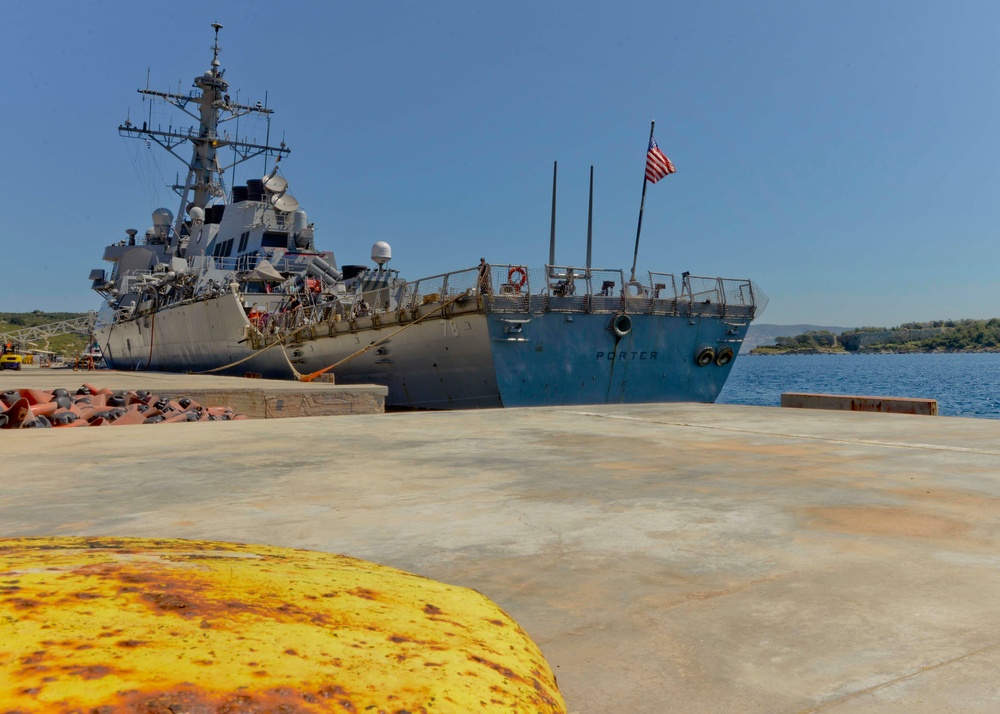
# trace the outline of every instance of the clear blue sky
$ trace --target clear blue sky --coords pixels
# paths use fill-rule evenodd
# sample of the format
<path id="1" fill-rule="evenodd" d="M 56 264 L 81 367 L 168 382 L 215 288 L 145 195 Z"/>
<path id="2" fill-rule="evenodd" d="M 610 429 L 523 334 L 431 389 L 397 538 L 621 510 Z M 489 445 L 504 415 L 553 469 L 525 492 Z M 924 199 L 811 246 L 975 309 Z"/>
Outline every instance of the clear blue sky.
<path id="1" fill-rule="evenodd" d="M 693 3 L 633 2 L 381 2 L 49 2 L 5 4 L 2 37 L 6 194 L 0 269 L 0 310 L 86 310 L 99 305 L 86 279 L 108 243 L 125 238 L 125 228 L 147 229 L 154 207 L 177 209 L 177 198 L 162 186 L 183 168 L 179 161 L 116 134 L 127 113 L 142 118 L 147 66 L 155 89 L 187 90 L 209 64 L 213 20 L 221 23 L 222 66 L 241 101 L 265 100 L 275 109 L 271 138 L 285 136 L 293 152 L 283 166 L 293 192 L 316 225 L 318 246 L 335 251 L 340 264 L 367 263 L 372 242 L 385 239 L 393 246 L 393 266 L 412 278 L 476 265 L 479 259 L 541 266 L 547 261 L 552 161 L 559 161 L 558 263 L 584 263 L 589 166 L 596 166 L 594 267 L 630 267 L 649 126 L 679 172 L 648 188 L 639 269 L 752 278 L 772 297 L 763 322 L 890 326 L 912 320 L 1000 316 L 1000 83 L 1000 5 L 995 2 L 731 1 Z"/>

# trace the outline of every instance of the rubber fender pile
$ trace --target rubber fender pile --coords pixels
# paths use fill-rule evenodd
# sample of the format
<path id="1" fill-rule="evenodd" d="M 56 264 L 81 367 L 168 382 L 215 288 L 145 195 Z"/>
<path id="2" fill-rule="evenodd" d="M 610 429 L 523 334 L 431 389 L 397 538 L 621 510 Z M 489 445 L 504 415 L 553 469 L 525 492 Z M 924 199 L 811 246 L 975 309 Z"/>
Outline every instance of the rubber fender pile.
<path id="1" fill-rule="evenodd" d="M 249 418 L 236 412 L 229 406 L 204 406 L 187 397 L 175 397 L 153 394 L 146 390 L 117 391 L 85 384 L 71 394 L 67 389 L 44 390 L 27 389 L 11 390 L 0 393 L 0 428 L 7 429 L 149 424 L 187 422 L 240 420 Z"/>

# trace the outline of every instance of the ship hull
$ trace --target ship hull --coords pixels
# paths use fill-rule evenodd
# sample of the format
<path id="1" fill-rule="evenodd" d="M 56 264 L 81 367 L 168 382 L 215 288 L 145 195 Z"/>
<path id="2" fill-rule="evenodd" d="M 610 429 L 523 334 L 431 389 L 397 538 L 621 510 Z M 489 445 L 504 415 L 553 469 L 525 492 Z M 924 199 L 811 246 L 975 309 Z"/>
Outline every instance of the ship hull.
<path id="1" fill-rule="evenodd" d="M 711 346 L 715 351 L 728 344 L 738 352 L 746 326 L 712 318 L 691 318 L 669 315 L 630 315 L 631 329 L 623 336 L 617 336 L 610 326 L 614 315 L 545 313 L 530 318 L 513 337 L 507 330 L 509 325 L 499 320 L 491 322 L 494 363 L 504 406 L 523 406 L 691 401 L 696 402 L 714 402 L 728 377 L 733 363 L 697 365 L 696 358 L 702 346 Z"/>
<path id="2" fill-rule="evenodd" d="M 262 349 L 247 339 L 249 324 L 237 295 L 228 295 L 169 308 L 97 329 L 96 335 L 112 368 L 218 374 L 292 379 L 338 365 L 331 371 L 337 384 L 379 384 L 388 387 L 387 406 L 426 409 L 446 409 L 685 401 L 714 402 L 723 386 L 733 363 L 699 365 L 696 357 L 705 345 L 718 351 L 728 345 L 737 353 L 749 321 L 715 317 L 650 314 L 631 314 L 629 329 L 622 335 L 613 330 L 614 314 L 567 312 L 489 312 L 477 304 L 410 324 L 380 324 L 369 319 L 303 332 L 282 344 Z"/>
<path id="3" fill-rule="evenodd" d="M 182 372 L 210 372 L 226 375 L 245 376 L 249 374 L 273 379 L 292 379 L 294 374 L 286 359 L 281 354 L 280 347 L 264 351 L 255 350 L 246 339 L 247 318 L 237 296 L 227 294 L 220 297 L 165 307 L 157 311 L 108 324 L 97 323 L 95 337 L 110 368 L 124 370 Z"/>

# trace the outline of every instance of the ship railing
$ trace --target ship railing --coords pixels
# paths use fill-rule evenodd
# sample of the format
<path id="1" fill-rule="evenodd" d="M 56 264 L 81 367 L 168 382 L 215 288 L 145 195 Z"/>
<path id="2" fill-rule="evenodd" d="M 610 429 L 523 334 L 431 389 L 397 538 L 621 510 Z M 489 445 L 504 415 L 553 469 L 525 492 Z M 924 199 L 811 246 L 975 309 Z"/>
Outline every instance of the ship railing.
<path id="1" fill-rule="evenodd" d="M 226 272 L 243 272 L 255 269 L 264 256 L 260 251 L 234 256 L 217 257 L 209 255 L 209 259 L 213 260 L 215 268 Z M 280 259 L 270 259 L 271 264 L 278 272 L 287 273 L 297 273 L 304 269 L 302 259 L 298 258 L 290 259 L 283 255 Z"/>
<path id="2" fill-rule="evenodd" d="M 319 302 L 313 293 L 303 292 L 288 295 L 273 312 L 258 312 L 252 309 L 248 314 L 248 318 L 258 331 L 265 335 L 287 335 L 307 326 L 317 324 L 334 319 L 333 315 L 338 310 L 335 304 Z"/>
<path id="3" fill-rule="evenodd" d="M 312 313 L 304 313 L 309 321 L 320 322 L 369 318 L 374 322 L 405 322 L 440 311 L 443 305 L 448 305 L 457 300 L 462 301 L 463 296 L 473 297 L 479 288 L 480 282 L 478 269 L 468 269 L 424 278 L 410 282 L 400 281 L 390 284 L 383 284 L 371 290 L 362 290 L 331 303 L 319 304 Z"/>
<path id="4" fill-rule="evenodd" d="M 644 280 L 627 280 L 623 270 L 550 265 L 540 270 L 512 264 L 494 264 L 490 266 L 489 307 L 493 312 L 530 312 L 538 314 L 545 311 L 566 312 L 660 314 L 751 319 L 762 312 L 767 300 L 766 296 L 751 280 L 696 276 L 685 273 L 679 279 L 670 273 L 647 272 Z"/>
<path id="5" fill-rule="evenodd" d="M 682 273 L 679 288 L 675 277 L 670 274 L 649 272 L 653 300 L 652 313 L 657 314 L 668 314 L 699 317 L 710 317 L 744 319 L 752 319 L 763 311 L 767 301 L 766 295 L 751 280 L 714 277 L 694 276 Z"/>
<path id="6" fill-rule="evenodd" d="M 648 272 L 645 280 L 627 280 L 624 271 L 616 269 L 591 269 L 568 266 L 546 266 L 541 270 L 513 264 L 493 264 L 487 266 L 446 273 L 360 292 L 335 302 L 314 302 L 308 292 L 298 296 L 302 304 L 266 317 L 265 325 L 271 332 L 292 330 L 305 325 L 345 319 L 370 318 L 403 323 L 435 312 L 454 300 L 478 294 L 487 310 L 496 313 L 520 313 L 541 314 L 545 312 L 654 314 L 742 319 L 752 319 L 762 311 L 767 299 L 763 292 L 749 280 L 682 275 L 679 280 L 671 273 Z"/>
<path id="7" fill-rule="evenodd" d="M 482 278 L 477 267 L 428 277 L 405 283 L 398 296 L 398 309 L 403 310 L 420 310 L 426 306 L 436 305 L 447 302 L 463 295 L 472 295 L 483 290 L 488 281 Z"/>
<path id="8" fill-rule="evenodd" d="M 533 285 L 540 282 L 541 278 L 536 271 L 529 270 L 527 266 L 492 264 L 486 267 L 480 292 L 487 301 L 489 309 L 495 312 L 529 312 L 530 300 Z"/>
<path id="9" fill-rule="evenodd" d="M 210 255 L 206 257 L 211 258 L 213 267 L 220 271 L 231 272 L 235 272 L 243 269 L 241 266 L 240 257 L 223 257 Z"/>
<path id="10" fill-rule="evenodd" d="M 493 289 L 489 304 L 493 312 L 528 312 L 539 314 L 547 311 L 580 313 L 595 312 L 615 313 L 625 309 L 622 287 L 625 283 L 623 271 L 615 269 L 599 269 L 570 266 L 547 265 L 541 269 L 532 269 L 522 265 L 508 264 L 496 264 L 489 266 Z"/>
<path id="11" fill-rule="evenodd" d="M 394 312 L 397 302 L 396 295 L 399 289 L 386 286 L 371 290 L 358 292 L 353 295 L 347 311 L 353 317 L 363 317 L 383 315 Z"/>

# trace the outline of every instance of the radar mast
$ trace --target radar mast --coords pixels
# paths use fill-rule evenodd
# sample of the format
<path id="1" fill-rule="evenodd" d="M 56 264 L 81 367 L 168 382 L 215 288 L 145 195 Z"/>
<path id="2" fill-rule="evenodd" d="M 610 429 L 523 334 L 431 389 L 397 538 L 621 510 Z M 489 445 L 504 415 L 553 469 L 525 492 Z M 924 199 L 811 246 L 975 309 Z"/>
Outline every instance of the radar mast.
<path id="1" fill-rule="evenodd" d="M 206 208 L 214 198 L 226 203 L 228 197 L 223 176 L 228 169 L 261 155 L 280 158 L 289 154 L 290 150 L 283 141 L 277 146 L 249 143 L 219 130 L 220 125 L 244 115 L 255 114 L 269 119 L 273 111 L 259 103 L 246 105 L 233 102 L 227 91 L 230 84 L 223 79 L 225 70 L 220 69 L 219 23 L 212 23 L 215 35 L 211 68 L 193 80 L 194 89 L 186 95 L 139 88 L 138 93 L 163 100 L 198 121 L 198 127 L 184 130 L 153 128 L 144 121 L 140 128 L 128 119 L 117 128 L 121 136 L 145 139 L 156 143 L 188 166 L 186 181 L 172 187 L 180 196 L 180 205 L 174 227 L 174 243 L 179 239 L 181 226 L 189 207 Z M 221 165 L 218 153 L 221 147 L 230 147 L 234 153 L 232 163 Z M 192 152 L 190 159 L 186 159 L 177 152 L 178 147 L 185 142 L 191 142 Z"/>

